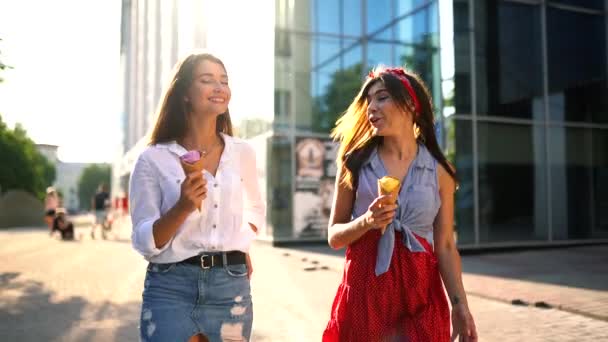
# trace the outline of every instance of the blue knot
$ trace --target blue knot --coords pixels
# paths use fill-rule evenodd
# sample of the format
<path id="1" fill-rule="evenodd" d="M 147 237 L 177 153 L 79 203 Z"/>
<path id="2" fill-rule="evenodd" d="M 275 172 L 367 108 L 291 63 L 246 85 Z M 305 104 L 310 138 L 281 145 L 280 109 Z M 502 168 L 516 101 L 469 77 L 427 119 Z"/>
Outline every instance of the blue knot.
<path id="1" fill-rule="evenodd" d="M 395 217 L 384 233 L 380 238 L 378 245 L 377 256 L 375 271 L 376 277 L 388 271 L 391 262 L 395 241 L 395 231 L 399 231 L 403 233 L 402 244 L 412 252 L 426 252 L 426 250 L 416 237 L 410 228 L 404 224 L 396 217 Z"/>

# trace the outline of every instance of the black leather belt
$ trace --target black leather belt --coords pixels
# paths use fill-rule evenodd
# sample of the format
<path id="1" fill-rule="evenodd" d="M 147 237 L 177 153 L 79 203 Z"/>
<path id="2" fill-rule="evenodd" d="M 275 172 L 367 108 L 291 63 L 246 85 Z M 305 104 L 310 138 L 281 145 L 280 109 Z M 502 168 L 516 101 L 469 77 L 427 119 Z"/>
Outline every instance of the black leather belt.
<path id="1" fill-rule="evenodd" d="M 210 254 L 203 254 L 191 257 L 180 262 L 180 263 L 184 263 L 193 264 L 199 266 L 204 269 L 208 269 L 214 267 L 224 267 L 224 254 L 226 258 L 227 265 L 231 265 L 246 264 L 246 254 L 240 251 L 231 251 L 229 252 L 225 252 Z"/>

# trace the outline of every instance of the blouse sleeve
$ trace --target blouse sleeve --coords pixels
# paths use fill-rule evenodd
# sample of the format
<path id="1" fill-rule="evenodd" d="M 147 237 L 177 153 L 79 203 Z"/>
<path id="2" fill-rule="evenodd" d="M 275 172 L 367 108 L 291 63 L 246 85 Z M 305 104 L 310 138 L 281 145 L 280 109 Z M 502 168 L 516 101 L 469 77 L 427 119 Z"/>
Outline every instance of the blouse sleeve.
<path id="1" fill-rule="evenodd" d="M 137 161 L 130 178 L 129 189 L 129 193 L 130 211 L 132 223 L 132 244 L 135 250 L 136 250 L 145 257 L 151 257 L 159 254 L 171 244 L 171 240 L 159 249 L 155 245 L 153 234 L 153 225 L 160 217 L 160 211 L 162 200 L 159 182 L 156 172 L 144 155 L 142 154 Z"/>

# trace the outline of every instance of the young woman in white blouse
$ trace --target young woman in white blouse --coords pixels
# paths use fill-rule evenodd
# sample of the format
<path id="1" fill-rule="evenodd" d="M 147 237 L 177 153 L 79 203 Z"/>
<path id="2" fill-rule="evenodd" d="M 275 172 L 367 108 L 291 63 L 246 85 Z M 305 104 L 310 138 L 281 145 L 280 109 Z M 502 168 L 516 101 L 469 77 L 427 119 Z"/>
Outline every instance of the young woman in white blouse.
<path id="1" fill-rule="evenodd" d="M 251 146 L 239 139 L 232 137 L 232 126 L 228 109 L 231 94 L 226 70 L 222 61 L 209 53 L 191 54 L 177 65 L 170 85 L 161 104 L 149 147 L 141 154 L 131 175 L 130 190 L 131 215 L 133 226 L 132 241 L 134 248 L 150 262 L 146 274 L 140 323 L 140 336 L 142 341 L 193 341 L 250 340 L 253 315 L 249 281 L 252 269 L 248 252 L 251 241 L 265 222 L 265 204 L 261 197 L 257 183 L 255 153 Z M 202 172 L 185 173 L 180 163 L 180 157 L 193 150 L 199 151 L 205 167 Z"/>

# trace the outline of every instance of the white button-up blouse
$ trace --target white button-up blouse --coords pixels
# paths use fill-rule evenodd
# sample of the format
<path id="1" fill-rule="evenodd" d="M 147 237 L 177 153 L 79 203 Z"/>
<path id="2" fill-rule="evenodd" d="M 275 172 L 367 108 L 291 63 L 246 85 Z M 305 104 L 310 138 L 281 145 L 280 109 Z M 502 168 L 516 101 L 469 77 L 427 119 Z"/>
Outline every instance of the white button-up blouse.
<path id="1" fill-rule="evenodd" d="M 131 175 L 129 190 L 131 219 L 133 228 L 132 235 L 132 246 L 150 262 L 161 263 L 177 262 L 204 252 L 237 250 L 247 252 L 255 234 L 248 223 L 255 225 L 258 229 L 262 229 L 265 223 L 265 204 L 260 195 L 254 149 L 243 140 L 222 134 L 225 145 L 215 177 L 205 169 L 203 175 L 207 181 L 207 197 L 202 201 L 201 211 L 195 210 L 189 215 L 170 241 L 160 248 L 155 247 L 152 228 L 154 223 L 171 208 L 175 205 L 180 196 L 182 181 L 186 178 L 178 157 L 188 151 L 176 142 L 162 143 L 147 147 L 138 158 Z"/>

